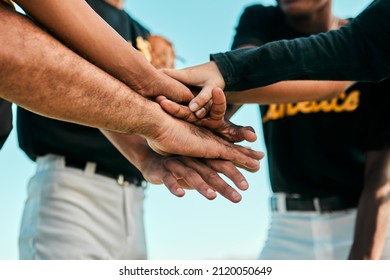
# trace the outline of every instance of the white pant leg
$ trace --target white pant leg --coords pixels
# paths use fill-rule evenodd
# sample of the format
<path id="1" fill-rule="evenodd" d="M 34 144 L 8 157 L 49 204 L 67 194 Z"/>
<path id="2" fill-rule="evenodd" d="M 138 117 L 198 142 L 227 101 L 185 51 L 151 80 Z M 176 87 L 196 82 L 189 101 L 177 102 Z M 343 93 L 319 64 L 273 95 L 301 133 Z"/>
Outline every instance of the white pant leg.
<path id="1" fill-rule="evenodd" d="M 283 260 L 306 259 L 314 259 L 313 244 L 311 218 L 312 214 L 301 215 L 301 213 L 296 214 L 292 212 L 280 213 L 272 212 L 271 217 L 271 222 L 268 231 L 267 239 L 261 252 L 259 258 L 266 260 Z"/>
<path id="2" fill-rule="evenodd" d="M 356 209 L 322 214 L 314 212 L 300 212 L 272 213 L 271 222 L 266 243 L 259 256 L 260 259 L 281 259 L 285 260 L 294 259 L 301 259 L 305 260 L 312 259 L 319 259 L 324 260 L 331 259 L 340 260 L 347 259 L 352 245 L 356 215 Z M 390 220 L 389 223 L 382 259 L 390 259 Z"/>
<path id="3" fill-rule="evenodd" d="M 28 196 L 23 215 L 19 240 L 19 251 L 21 259 L 146 259 L 146 251 L 143 217 L 143 206 L 144 192 L 142 188 L 131 185 L 120 187 L 115 180 L 103 176 L 92 174 L 86 174 L 81 170 L 65 167 L 63 158 L 52 156 L 46 156 L 38 160 L 36 173 L 31 179 L 28 185 Z"/>
<path id="4" fill-rule="evenodd" d="M 314 227 L 317 232 L 315 236 L 315 251 L 316 259 L 323 259 L 344 260 L 348 258 L 353 241 L 357 213 L 357 209 L 349 209 L 351 210 L 341 211 L 325 214 L 318 215 L 314 221 L 315 225 Z M 389 248 L 390 250 L 390 221 L 389 219 L 384 247 L 381 259 L 390 259 Z"/>

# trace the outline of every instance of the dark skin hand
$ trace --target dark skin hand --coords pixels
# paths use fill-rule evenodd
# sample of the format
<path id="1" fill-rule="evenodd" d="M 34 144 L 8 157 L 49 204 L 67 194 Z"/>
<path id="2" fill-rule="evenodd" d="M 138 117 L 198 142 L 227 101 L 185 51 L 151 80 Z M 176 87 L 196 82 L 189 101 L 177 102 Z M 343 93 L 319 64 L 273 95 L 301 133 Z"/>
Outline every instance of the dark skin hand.
<path id="1" fill-rule="evenodd" d="M 239 189 L 243 191 L 248 188 L 248 184 L 241 173 L 235 168 L 234 168 L 230 162 L 219 160 L 201 160 L 193 158 L 178 156 L 164 157 L 154 153 L 143 165 L 141 169 L 144 176 L 149 182 L 156 184 L 164 184 L 169 190 L 173 194 L 180 197 L 185 195 L 184 189 L 192 189 L 196 190 L 207 199 L 212 200 L 216 198 L 218 192 L 227 199 L 235 203 L 239 202 L 242 198 L 240 194 L 220 177 L 218 173 L 222 173 L 232 180 Z"/>
<path id="2" fill-rule="evenodd" d="M 239 202 L 242 197 L 233 187 L 228 184 L 220 177 L 218 173 L 223 174 L 233 182 L 239 190 L 246 190 L 248 187 L 248 183 L 232 162 L 228 161 L 213 159 L 199 159 L 182 156 L 162 156 L 153 151 L 142 137 L 117 133 L 106 131 L 102 131 L 105 135 L 124 156 L 135 166 L 139 169 L 147 181 L 154 184 L 164 184 L 172 194 L 181 197 L 185 194 L 184 189 L 195 189 L 206 198 L 211 200 L 216 198 L 218 192 L 227 199 L 235 203 Z"/>

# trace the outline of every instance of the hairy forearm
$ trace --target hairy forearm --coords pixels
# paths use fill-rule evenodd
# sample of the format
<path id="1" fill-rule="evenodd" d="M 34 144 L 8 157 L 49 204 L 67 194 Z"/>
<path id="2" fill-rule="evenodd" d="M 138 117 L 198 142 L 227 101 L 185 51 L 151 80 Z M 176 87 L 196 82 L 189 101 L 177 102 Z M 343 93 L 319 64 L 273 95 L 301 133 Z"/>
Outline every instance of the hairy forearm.
<path id="1" fill-rule="evenodd" d="M 3 72 L 0 76 L 0 96 L 25 108 L 45 116 L 90 126 L 124 132 L 146 134 L 150 131 L 154 131 L 156 127 L 153 127 L 155 116 L 163 113 L 158 105 L 145 99 L 100 69 L 81 58 L 40 29 L 25 17 L 5 8 L 1 4 L 0 9 L 0 27 L 2 36 L 0 36 L 0 68 Z"/>
<path id="2" fill-rule="evenodd" d="M 66 44 L 70 46 L 79 53 L 95 64 L 131 87 L 138 92 L 144 87 L 141 83 L 146 80 L 145 77 L 152 77 L 157 75 L 157 71 L 153 67 L 140 52 L 136 50 L 90 8 L 88 4 L 83 0 L 51 1 L 53 0 L 15 0 L 19 5 L 36 20 Z"/>
<path id="3" fill-rule="evenodd" d="M 388 151 L 372 152 L 368 152 L 366 162 L 365 187 L 359 203 L 355 229 L 354 240 L 349 259 L 380 259 L 382 254 L 384 244 L 386 239 L 390 212 L 390 180 L 389 176 L 390 168 L 390 152 Z"/>
<path id="4" fill-rule="evenodd" d="M 330 99 L 336 96 L 353 84 L 353 82 L 345 81 L 287 81 L 285 82 L 279 82 L 271 85 L 238 92 L 227 92 L 226 95 L 228 103 L 237 104 L 253 103 L 258 104 L 283 103 L 316 100 Z"/>

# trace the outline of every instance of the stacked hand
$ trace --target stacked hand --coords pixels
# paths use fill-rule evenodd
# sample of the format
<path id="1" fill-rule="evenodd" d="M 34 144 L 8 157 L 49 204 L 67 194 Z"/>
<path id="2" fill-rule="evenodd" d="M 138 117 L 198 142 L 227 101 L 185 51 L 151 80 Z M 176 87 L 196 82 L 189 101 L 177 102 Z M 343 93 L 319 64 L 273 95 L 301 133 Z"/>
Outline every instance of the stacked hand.
<path id="1" fill-rule="evenodd" d="M 192 75 L 192 68 L 177 71 L 164 69 L 163 73 L 158 71 L 158 77 L 148 77 L 149 82 L 142 88 L 136 90 L 145 97 L 157 101 L 161 107 L 168 115 L 159 115 L 158 126 L 152 135 L 144 135 L 149 151 L 144 153 L 142 161 L 134 161 L 134 157 L 129 152 L 130 147 L 123 149 L 123 143 L 116 146 L 141 171 L 147 181 L 156 184 L 164 184 L 176 197 L 185 195 L 184 189 L 195 189 L 209 199 L 214 199 L 217 192 L 233 202 L 241 201 L 241 195 L 224 181 L 217 173 L 222 173 L 234 182 L 238 189 L 245 191 L 248 187 L 248 183 L 236 167 L 243 168 L 253 173 L 260 168 L 259 161 L 265 154 L 232 143 L 244 141 L 255 142 L 256 135 L 251 127 L 238 126 L 225 119 L 226 105 L 226 100 L 223 92 L 224 82 L 215 64 L 205 64 L 201 71 L 193 70 L 202 75 Z M 194 93 L 186 86 L 198 87 L 200 91 Z"/>
<path id="2" fill-rule="evenodd" d="M 216 198 L 218 192 L 227 199 L 235 203 L 241 201 L 241 195 L 221 178 L 218 173 L 221 173 L 228 177 L 240 190 L 247 190 L 248 184 L 244 177 L 232 163 L 228 161 L 208 159 L 202 159 L 180 156 L 169 156 L 167 157 L 159 155 L 150 150 L 148 160 L 144 160 L 140 169 L 146 180 L 154 184 L 164 184 L 170 191 L 173 194 L 180 197 L 185 194 L 184 189 L 195 189 L 206 198 L 211 200 Z"/>
<path id="3" fill-rule="evenodd" d="M 192 76 L 190 68 L 183 70 L 175 70 L 163 69 L 165 74 L 186 85 L 190 85 L 196 97 L 189 102 L 176 101 L 165 95 L 158 96 L 156 100 L 165 111 L 174 117 L 196 125 L 200 132 L 205 134 L 201 137 L 207 141 L 208 136 L 210 140 L 232 145 L 229 153 L 238 150 L 252 159 L 259 160 L 265 155 L 231 143 L 245 141 L 254 142 L 257 138 L 254 130 L 250 127 L 237 126 L 225 118 L 226 106 L 226 99 L 222 89 L 224 85 L 222 77 L 211 73 L 219 73 L 214 65 L 207 64 L 202 72 L 202 77 Z M 222 173 L 232 180 L 240 190 L 246 190 L 248 185 L 244 177 L 235 167 L 238 166 L 252 172 L 258 171 L 259 166 L 243 164 L 233 160 L 199 159 L 199 158 L 176 156 L 163 157 L 159 156 L 161 158 L 150 161 L 151 166 L 160 165 L 164 167 L 143 168 L 143 173 L 146 179 L 153 183 L 164 183 L 172 193 L 178 196 L 184 195 L 184 189 L 189 188 L 197 189 L 202 194 L 209 199 L 216 198 L 215 190 L 231 201 L 236 202 L 241 201 L 241 195 L 219 177 L 218 173 Z M 200 151 L 204 150 L 211 158 L 215 158 L 216 149 L 208 150 L 203 142 L 198 142 L 199 146 L 193 150 Z M 155 151 L 162 154 L 158 146 L 161 142 L 161 138 L 154 143 L 148 142 L 150 147 Z M 171 135 L 181 134 L 176 125 L 172 126 Z M 197 93 L 194 87 L 201 88 Z M 161 177 L 161 172 L 168 174 Z M 195 142 L 190 148 L 195 148 Z M 154 170 L 148 173 L 147 170 Z M 249 162 L 255 163 L 251 159 Z"/>
<path id="4" fill-rule="evenodd" d="M 153 151 L 142 137 L 137 136 L 106 131 L 102 131 L 106 136 L 118 149 L 122 154 L 140 170 L 146 180 L 154 184 L 164 184 L 170 191 L 173 194 L 180 197 L 185 194 L 184 189 L 194 189 L 207 198 L 211 200 L 216 198 L 217 192 L 232 202 L 239 202 L 241 199 L 241 195 L 221 178 L 218 173 L 224 174 L 228 178 L 241 190 L 247 190 L 248 184 L 244 177 L 232 162 L 218 159 L 204 159 L 181 156 L 163 156 Z M 253 156 L 257 155 L 257 159 L 261 158 L 263 154 L 255 152 Z"/>
<path id="5" fill-rule="evenodd" d="M 215 62 L 208 62 L 208 63 L 179 70 L 169 69 L 164 69 L 164 73 L 187 86 L 199 88 L 199 93 L 192 99 L 188 105 L 188 107 L 197 117 L 201 118 L 206 114 L 207 110 L 210 106 L 210 104 L 213 100 L 213 95 L 212 93 L 215 88 L 219 88 L 223 90 L 225 86 L 225 82 L 223 77 L 218 68 Z"/>
<path id="6" fill-rule="evenodd" d="M 165 111 L 175 117 L 197 125 L 208 129 L 214 132 L 221 137 L 230 142 L 240 142 L 245 140 L 249 142 L 254 142 L 257 138 L 253 128 L 240 126 L 235 125 L 225 118 L 226 106 L 227 108 L 226 100 L 223 91 L 219 88 L 215 88 L 211 90 L 211 98 L 204 107 L 196 112 L 192 112 L 188 106 L 181 105 L 168 99 L 164 96 L 157 97 L 156 100 Z"/>

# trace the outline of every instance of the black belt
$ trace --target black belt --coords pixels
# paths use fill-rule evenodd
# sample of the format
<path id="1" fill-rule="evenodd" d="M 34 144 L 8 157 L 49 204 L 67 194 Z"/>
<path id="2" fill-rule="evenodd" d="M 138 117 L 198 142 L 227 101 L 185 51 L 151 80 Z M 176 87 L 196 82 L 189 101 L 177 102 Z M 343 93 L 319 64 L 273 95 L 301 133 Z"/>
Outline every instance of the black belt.
<path id="1" fill-rule="evenodd" d="M 123 174 L 115 174 L 96 164 L 95 168 L 94 173 L 97 174 L 114 179 L 116 180 L 119 185 L 124 186 L 126 183 L 136 185 L 134 186 L 140 187 L 144 185 L 145 181 L 142 179 L 138 177 L 125 175 Z M 85 170 L 86 166 L 87 166 L 88 162 L 69 158 L 65 158 L 65 166 L 79 169 L 84 170 Z"/>
<path id="2" fill-rule="evenodd" d="M 272 211 L 280 212 L 287 211 L 306 211 L 325 212 L 329 212 L 340 211 L 357 207 L 358 201 L 349 199 L 345 197 L 341 196 L 313 197 L 306 197 L 294 194 L 287 194 L 283 196 L 278 195 L 271 198 L 271 207 Z M 280 209 L 282 204 L 285 209 Z"/>

